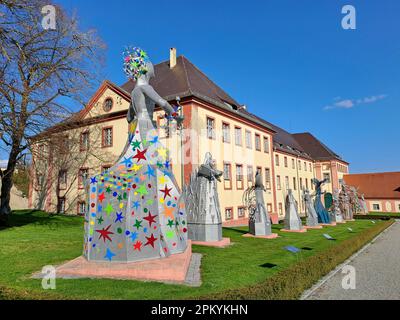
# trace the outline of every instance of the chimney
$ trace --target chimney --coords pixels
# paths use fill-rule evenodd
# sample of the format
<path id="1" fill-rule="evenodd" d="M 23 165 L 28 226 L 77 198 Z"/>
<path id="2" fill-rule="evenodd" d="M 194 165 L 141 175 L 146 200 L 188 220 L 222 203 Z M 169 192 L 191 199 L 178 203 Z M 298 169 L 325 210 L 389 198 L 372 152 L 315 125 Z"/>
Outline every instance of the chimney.
<path id="1" fill-rule="evenodd" d="M 176 64 L 176 48 L 170 48 L 170 69 L 174 68 Z"/>

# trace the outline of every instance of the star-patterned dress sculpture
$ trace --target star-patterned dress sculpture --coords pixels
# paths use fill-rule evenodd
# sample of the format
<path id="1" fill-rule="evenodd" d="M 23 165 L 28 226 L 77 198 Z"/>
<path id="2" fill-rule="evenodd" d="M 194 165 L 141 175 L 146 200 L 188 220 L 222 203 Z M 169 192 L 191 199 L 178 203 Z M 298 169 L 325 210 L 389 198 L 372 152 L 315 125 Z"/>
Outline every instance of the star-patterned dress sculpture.
<path id="1" fill-rule="evenodd" d="M 179 124 L 184 119 L 179 117 L 169 103 L 158 95 L 149 82 L 150 78 L 154 76 L 154 69 L 145 52 L 138 48 L 133 48 L 125 58 L 125 71 L 137 82 L 131 94 L 131 103 L 127 117 L 129 125 L 129 134 L 127 143 L 117 163 L 107 171 L 91 178 L 86 184 L 89 206 L 85 218 L 85 235 L 84 256 L 90 261 L 106 261 L 129 262 L 162 258 L 174 254 L 184 252 L 187 246 L 187 232 L 185 206 L 172 171 L 167 149 L 161 143 L 153 120 L 153 112 L 156 104 L 164 109 L 167 117 L 176 119 Z"/>

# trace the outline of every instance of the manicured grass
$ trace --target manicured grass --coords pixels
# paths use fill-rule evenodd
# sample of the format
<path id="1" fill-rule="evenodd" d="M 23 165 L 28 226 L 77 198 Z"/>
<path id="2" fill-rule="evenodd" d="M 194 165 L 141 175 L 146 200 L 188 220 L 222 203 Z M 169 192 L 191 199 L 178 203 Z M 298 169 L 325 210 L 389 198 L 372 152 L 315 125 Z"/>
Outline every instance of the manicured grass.
<path id="1" fill-rule="evenodd" d="M 31 274 L 40 270 L 44 265 L 56 265 L 81 255 L 83 244 L 83 221 L 82 217 L 50 216 L 42 212 L 21 211 L 14 214 L 11 219 L 12 228 L 0 230 L 0 298 L 28 298 L 93 299 L 180 299 L 200 297 L 223 292 L 230 289 L 245 288 L 262 282 L 303 260 L 334 247 L 347 240 L 387 222 L 378 221 L 374 224 L 367 220 L 361 220 L 334 227 L 326 227 L 321 230 L 311 230 L 303 234 L 279 232 L 283 225 L 275 225 L 272 230 L 280 234 L 280 238 L 272 240 L 245 238 L 241 236 L 246 232 L 246 227 L 224 228 L 224 236 L 232 238 L 233 246 L 223 249 L 194 246 L 192 251 L 202 253 L 202 286 L 197 288 L 178 285 L 171 285 L 149 282 L 96 279 L 57 279 L 57 290 L 42 290 L 40 280 L 30 278 Z M 283 249 L 288 245 L 293 245 L 299 248 L 309 248 L 296 255 Z M 328 241 L 321 235 L 328 232 L 337 241 Z M 349 232 L 348 227 L 352 228 L 354 232 Z"/>

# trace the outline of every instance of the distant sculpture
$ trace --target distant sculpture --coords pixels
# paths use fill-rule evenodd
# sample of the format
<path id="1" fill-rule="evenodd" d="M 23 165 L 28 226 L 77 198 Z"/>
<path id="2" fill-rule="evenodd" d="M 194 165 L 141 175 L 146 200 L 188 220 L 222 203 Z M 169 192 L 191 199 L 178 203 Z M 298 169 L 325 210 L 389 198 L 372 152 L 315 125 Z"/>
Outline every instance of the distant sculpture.
<path id="1" fill-rule="evenodd" d="M 343 222 L 343 218 L 342 213 L 340 209 L 340 203 L 339 201 L 340 193 L 339 189 L 335 188 L 332 195 L 333 203 L 331 209 L 332 217 L 332 221 L 334 221 L 338 223 L 342 223 Z"/>
<path id="2" fill-rule="evenodd" d="M 351 220 L 352 218 L 352 213 L 350 203 L 350 199 L 347 190 L 346 185 L 343 183 L 341 187 L 341 190 L 339 196 L 339 200 L 340 206 L 339 206 L 345 220 Z"/>
<path id="3" fill-rule="evenodd" d="M 363 214 L 366 215 L 369 213 L 368 207 L 364 197 L 364 194 L 361 194 L 361 199 L 359 200 L 360 202 L 360 206 Z"/>
<path id="4" fill-rule="evenodd" d="M 297 204 L 297 203 L 294 197 L 291 189 L 288 189 L 288 193 L 286 197 L 285 206 L 284 230 L 291 231 L 300 231 L 304 229 L 302 225 L 302 222 L 298 213 Z"/>
<path id="5" fill-rule="evenodd" d="M 319 226 L 318 220 L 318 216 L 313 205 L 312 200 L 310 193 L 308 189 L 303 189 L 303 200 L 305 204 L 306 221 L 306 225 L 309 227 L 315 227 Z"/>
<path id="6" fill-rule="evenodd" d="M 352 206 L 353 214 L 356 214 L 362 212 L 362 210 L 359 199 L 357 190 L 354 186 L 350 187 L 350 201 Z"/>
<path id="7" fill-rule="evenodd" d="M 131 104 L 128 111 L 127 118 L 129 125 L 128 140 L 119 160 L 108 171 L 90 178 L 86 186 L 88 198 L 88 209 L 85 215 L 85 237 L 84 256 L 90 261 L 108 261 L 129 262 L 168 257 L 173 254 L 183 253 L 187 247 L 187 226 L 185 206 L 173 173 L 167 150 L 160 141 L 153 119 L 153 114 L 156 104 L 165 110 L 166 116 L 173 119 L 178 123 L 182 123 L 183 118 L 178 115 L 172 106 L 157 93 L 149 83 L 150 78 L 154 77 L 154 68 L 144 51 L 139 48 L 131 48 L 126 54 L 124 61 L 125 71 L 130 78 L 136 81 L 135 86 L 131 94 Z"/>
<path id="8" fill-rule="evenodd" d="M 264 192 L 266 191 L 262 182 L 262 178 L 261 174 L 257 171 L 255 178 L 255 186 L 248 188 L 245 192 L 243 197 L 243 201 L 245 205 L 249 211 L 249 234 L 256 236 L 268 236 L 272 235 L 271 226 L 271 220 L 267 210 L 265 206 L 264 197 Z"/>
<path id="9" fill-rule="evenodd" d="M 199 169 L 192 173 L 189 185 L 184 188 L 184 195 L 186 207 L 188 224 L 188 238 L 195 241 L 222 241 L 222 221 L 219 201 L 217 189 L 217 181 L 221 181 L 222 171 L 217 170 L 215 162 L 212 158 L 211 153 L 207 153 L 204 162 Z"/>
<path id="10" fill-rule="evenodd" d="M 321 199 L 321 195 L 325 193 L 321 189 L 323 184 L 328 180 L 326 179 L 325 179 L 321 181 L 313 177 L 312 182 L 315 186 L 316 192 L 315 191 L 315 196 L 316 198 L 314 203 L 315 211 L 317 212 L 318 218 L 319 223 L 327 224 L 331 223 L 330 219 L 329 214 L 323 204 Z"/>

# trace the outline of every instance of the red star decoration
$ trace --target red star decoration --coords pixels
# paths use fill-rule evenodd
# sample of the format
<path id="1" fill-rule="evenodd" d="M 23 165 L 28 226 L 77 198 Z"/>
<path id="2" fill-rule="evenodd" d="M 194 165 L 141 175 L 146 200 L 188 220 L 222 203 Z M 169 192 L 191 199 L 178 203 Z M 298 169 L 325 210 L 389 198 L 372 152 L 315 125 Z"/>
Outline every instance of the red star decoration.
<path id="1" fill-rule="evenodd" d="M 101 193 L 98 198 L 100 203 L 102 203 L 102 202 L 105 198 L 105 197 L 104 193 Z"/>
<path id="2" fill-rule="evenodd" d="M 137 251 L 135 250 L 141 251 L 142 243 L 141 241 L 137 241 L 134 245 L 134 250 Z"/>
<path id="3" fill-rule="evenodd" d="M 96 232 L 100 233 L 99 239 L 103 238 L 103 241 L 106 242 L 106 239 L 110 241 L 111 243 L 112 241 L 112 239 L 108 236 L 111 234 L 115 234 L 112 232 L 108 231 L 111 226 L 110 224 L 107 228 L 104 228 L 100 230 L 96 230 Z"/>
<path id="4" fill-rule="evenodd" d="M 164 200 L 165 200 L 167 196 L 171 197 L 170 190 L 171 192 L 172 188 L 168 189 L 168 187 L 166 184 L 164 190 L 160 189 L 160 191 L 164 193 Z"/>
<path id="5" fill-rule="evenodd" d="M 145 154 L 147 151 L 147 149 L 146 149 L 142 151 L 141 152 L 138 148 L 137 150 L 137 154 L 133 157 L 133 159 L 137 159 L 137 163 L 138 162 L 141 160 L 147 160 L 145 156 Z"/>
<path id="6" fill-rule="evenodd" d="M 156 239 L 152 233 L 150 237 L 146 237 L 147 241 L 145 245 L 145 246 L 150 245 L 154 248 L 154 243 L 157 239 L 157 237 Z"/>
<path id="7" fill-rule="evenodd" d="M 156 217 L 158 216 L 156 215 L 151 215 L 150 211 L 148 215 L 148 216 L 143 218 L 143 219 L 148 221 L 150 228 L 152 225 L 152 223 L 156 223 L 155 218 Z"/>

